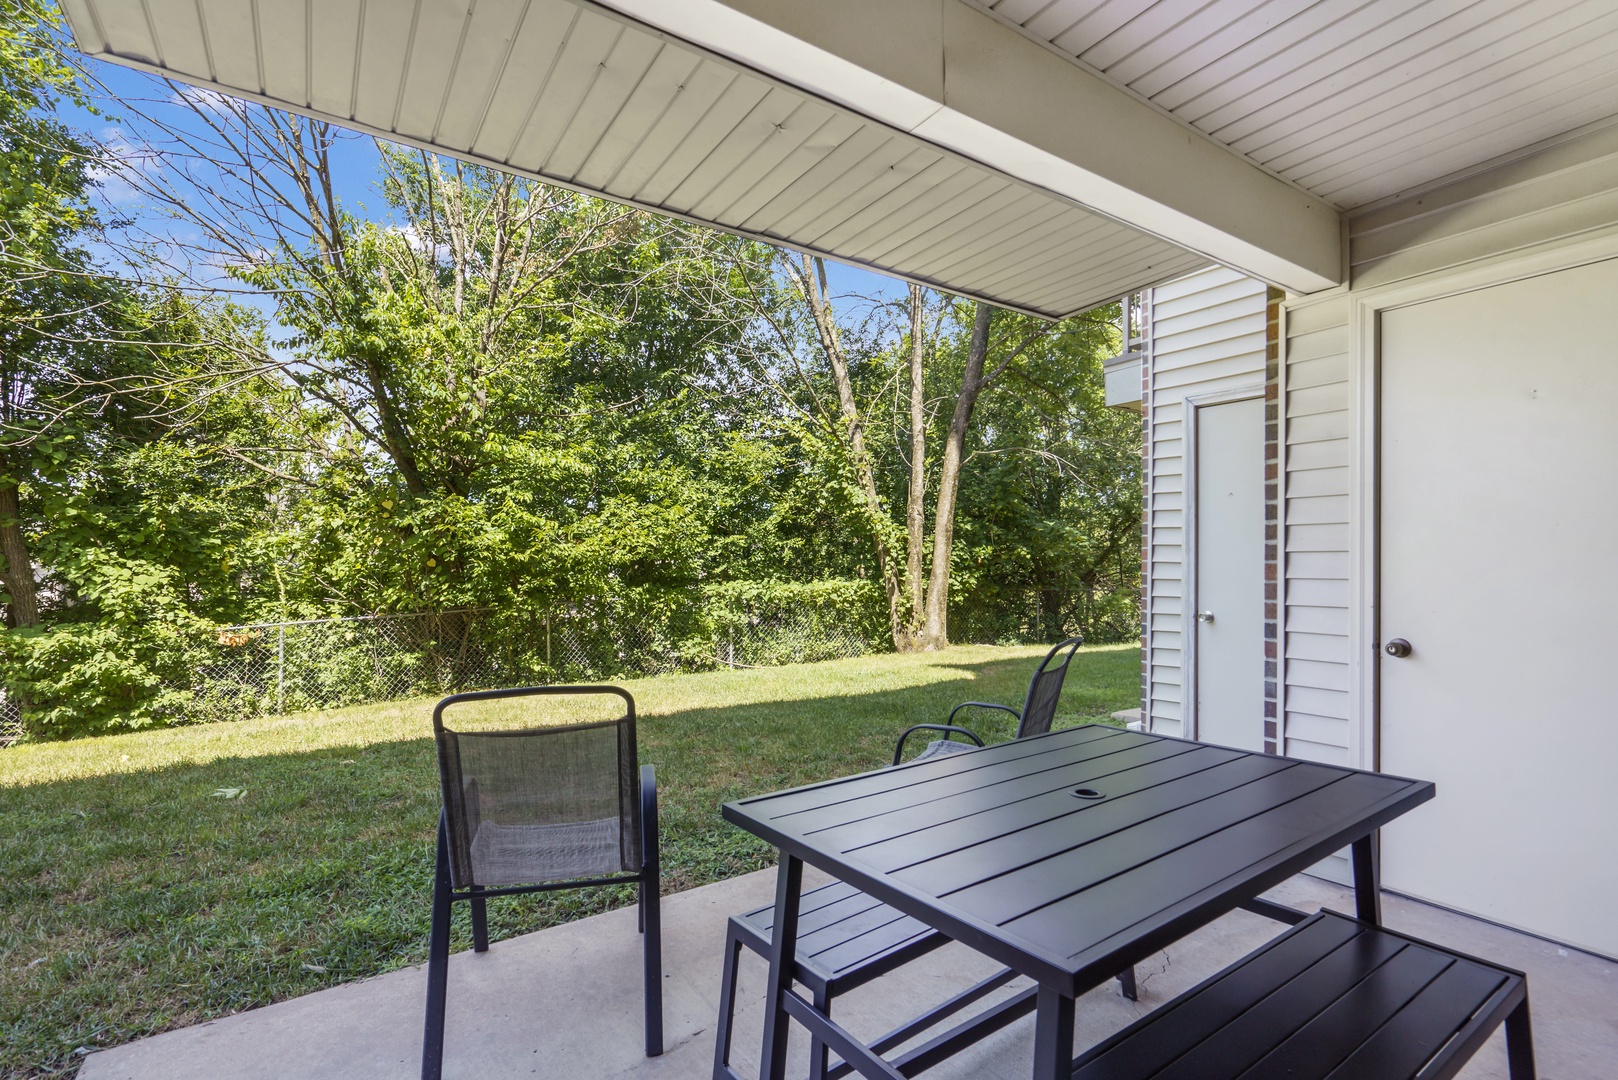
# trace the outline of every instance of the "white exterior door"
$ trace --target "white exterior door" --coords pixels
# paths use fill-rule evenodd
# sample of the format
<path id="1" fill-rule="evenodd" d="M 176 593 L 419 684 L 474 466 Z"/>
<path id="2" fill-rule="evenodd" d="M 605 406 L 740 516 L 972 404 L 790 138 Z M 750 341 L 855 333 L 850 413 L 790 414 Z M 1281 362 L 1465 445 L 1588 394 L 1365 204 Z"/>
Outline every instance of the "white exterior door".
<path id="1" fill-rule="evenodd" d="M 1196 407 L 1194 598 L 1196 739 L 1251 750 L 1263 750 L 1264 400 L 1254 398 Z"/>
<path id="2" fill-rule="evenodd" d="M 1605 262 L 1387 312 L 1381 320 L 1380 767 L 1386 772 L 1436 781 L 1438 797 L 1383 830 L 1383 882 L 1388 888 L 1618 958 L 1618 645 L 1618 262 Z M 1409 656 L 1396 659 L 1384 650 L 1395 639 L 1409 643 Z"/>

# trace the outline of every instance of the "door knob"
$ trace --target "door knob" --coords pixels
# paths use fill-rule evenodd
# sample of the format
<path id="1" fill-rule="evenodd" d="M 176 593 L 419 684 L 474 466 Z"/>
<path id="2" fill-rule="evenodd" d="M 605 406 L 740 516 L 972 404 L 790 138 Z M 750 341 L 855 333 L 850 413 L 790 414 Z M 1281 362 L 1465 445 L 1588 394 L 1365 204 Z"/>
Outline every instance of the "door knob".
<path id="1" fill-rule="evenodd" d="M 1215 620 L 1214 614 L 1210 611 L 1203 611 L 1197 613 L 1195 617 L 1198 622 L 1212 624 Z"/>
<path id="2" fill-rule="evenodd" d="M 1385 651 L 1390 657 L 1403 658 L 1410 656 L 1412 652 L 1412 647 L 1406 639 L 1397 638 L 1388 642 L 1385 647 Z"/>

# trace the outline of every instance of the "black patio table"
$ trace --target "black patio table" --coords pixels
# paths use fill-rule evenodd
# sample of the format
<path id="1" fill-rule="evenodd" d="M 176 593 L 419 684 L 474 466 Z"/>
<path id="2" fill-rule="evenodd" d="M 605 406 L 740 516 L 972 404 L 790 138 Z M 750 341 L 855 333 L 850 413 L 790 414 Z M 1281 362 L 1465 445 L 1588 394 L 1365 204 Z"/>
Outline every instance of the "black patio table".
<path id="1" fill-rule="evenodd" d="M 1037 1006 L 1034 1077 L 1049 1080 L 1071 1073 L 1075 999 L 1134 963 L 1239 906 L 1294 922 L 1303 915 L 1257 898 L 1261 892 L 1351 844 L 1358 918 L 1379 924 L 1375 829 L 1434 796 L 1434 784 L 1097 725 L 1089 725 L 725 804 L 723 817 L 780 848 L 761 1078 L 785 1080 L 788 1015 L 797 1018 L 863 1075 L 894 1079 L 907 1074 L 870 1051 L 791 989 L 803 863 L 807 862 L 1034 980 Z"/>

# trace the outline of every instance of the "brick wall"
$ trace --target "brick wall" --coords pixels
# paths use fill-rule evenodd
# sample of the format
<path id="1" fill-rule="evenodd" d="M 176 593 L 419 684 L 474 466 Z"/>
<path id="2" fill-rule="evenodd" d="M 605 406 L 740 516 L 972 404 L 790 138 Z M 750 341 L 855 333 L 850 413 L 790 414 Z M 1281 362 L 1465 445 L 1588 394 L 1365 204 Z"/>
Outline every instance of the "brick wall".
<path id="1" fill-rule="evenodd" d="M 1141 596 L 1140 611 L 1142 616 L 1141 661 L 1141 717 L 1148 731 L 1151 726 L 1150 592 L 1151 548 L 1150 522 L 1151 518 L 1152 467 L 1151 458 L 1152 391 L 1151 374 L 1152 349 L 1150 342 L 1150 289 L 1143 293 L 1147 306 L 1142 318 L 1148 338 L 1142 350 L 1141 376 L 1142 454 L 1143 512 L 1141 526 Z"/>
<path id="2" fill-rule="evenodd" d="M 1273 287 L 1268 294 L 1266 312 L 1265 480 L 1264 625 L 1264 746 L 1267 753 L 1276 754 L 1282 748 L 1279 734 L 1280 674 L 1284 633 L 1278 616 L 1282 550 L 1279 516 L 1280 496 L 1279 463 L 1280 457 L 1279 376 L 1279 306 L 1284 294 Z"/>

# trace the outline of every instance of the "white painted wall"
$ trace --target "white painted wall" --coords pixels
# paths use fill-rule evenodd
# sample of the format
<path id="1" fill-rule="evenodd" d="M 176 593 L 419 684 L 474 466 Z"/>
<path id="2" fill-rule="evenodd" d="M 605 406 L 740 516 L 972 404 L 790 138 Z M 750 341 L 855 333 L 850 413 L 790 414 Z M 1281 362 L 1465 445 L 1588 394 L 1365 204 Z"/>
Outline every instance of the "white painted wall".
<path id="1" fill-rule="evenodd" d="M 1228 390 L 1265 380 L 1265 284 L 1235 271 L 1213 267 L 1151 290 L 1151 386 L 1147 435 L 1150 440 L 1147 495 L 1149 585 L 1146 640 L 1148 677 L 1143 706 L 1152 731 L 1180 735 L 1184 701 L 1183 642 L 1190 616 L 1184 604 L 1185 501 L 1184 452 L 1184 398 Z M 1255 578 L 1253 588 L 1261 593 L 1263 581 Z"/>

